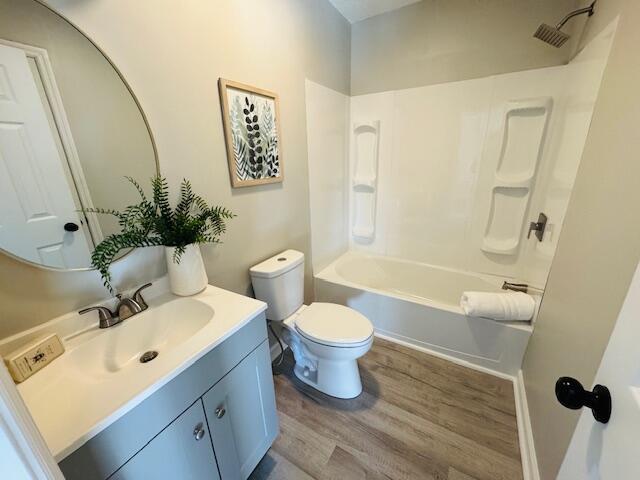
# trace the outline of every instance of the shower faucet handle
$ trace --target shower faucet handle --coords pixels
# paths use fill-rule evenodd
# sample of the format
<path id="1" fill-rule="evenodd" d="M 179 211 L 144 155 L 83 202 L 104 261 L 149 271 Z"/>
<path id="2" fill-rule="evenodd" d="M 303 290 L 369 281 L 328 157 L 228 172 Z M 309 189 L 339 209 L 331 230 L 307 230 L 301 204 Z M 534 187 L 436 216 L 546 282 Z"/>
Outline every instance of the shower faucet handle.
<path id="1" fill-rule="evenodd" d="M 547 224 L 548 218 L 544 213 L 540 213 L 537 222 L 530 222 L 529 229 L 527 235 L 527 239 L 529 239 L 533 230 L 538 241 L 542 242 Z"/>

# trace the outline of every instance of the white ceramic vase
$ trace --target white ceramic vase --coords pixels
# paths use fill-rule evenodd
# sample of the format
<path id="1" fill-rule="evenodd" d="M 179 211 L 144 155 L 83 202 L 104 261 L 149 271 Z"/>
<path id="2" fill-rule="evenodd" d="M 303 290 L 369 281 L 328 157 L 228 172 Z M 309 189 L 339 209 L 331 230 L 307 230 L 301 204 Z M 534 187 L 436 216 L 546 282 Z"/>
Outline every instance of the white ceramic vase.
<path id="1" fill-rule="evenodd" d="M 208 283 L 208 279 L 204 265 L 199 245 L 197 244 L 189 244 L 180 258 L 180 263 L 174 262 L 173 258 L 175 247 L 165 247 L 165 252 L 171 291 L 175 294 L 181 296 L 189 296 L 197 294 L 205 289 Z"/>

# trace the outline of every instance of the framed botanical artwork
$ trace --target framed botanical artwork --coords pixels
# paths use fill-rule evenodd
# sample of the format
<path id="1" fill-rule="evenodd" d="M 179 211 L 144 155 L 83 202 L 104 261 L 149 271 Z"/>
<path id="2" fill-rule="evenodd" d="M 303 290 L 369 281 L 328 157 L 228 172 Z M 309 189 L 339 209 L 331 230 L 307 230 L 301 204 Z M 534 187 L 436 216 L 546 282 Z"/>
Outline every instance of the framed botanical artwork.
<path id="1" fill-rule="evenodd" d="M 243 187 L 284 181 L 281 150 L 278 94 L 240 83 L 219 78 L 219 86 L 226 146 L 231 182 L 233 187 Z"/>

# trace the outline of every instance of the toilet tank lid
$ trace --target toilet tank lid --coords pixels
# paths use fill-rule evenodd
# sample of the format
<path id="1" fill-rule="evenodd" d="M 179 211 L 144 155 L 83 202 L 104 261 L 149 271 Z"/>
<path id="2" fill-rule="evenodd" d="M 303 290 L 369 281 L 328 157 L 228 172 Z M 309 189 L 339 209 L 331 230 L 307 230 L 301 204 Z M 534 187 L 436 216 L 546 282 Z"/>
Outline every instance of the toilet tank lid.
<path id="1" fill-rule="evenodd" d="M 285 251 L 266 260 L 250 268 L 250 275 L 254 277 L 267 278 L 272 278 L 283 274 L 291 270 L 304 262 L 304 253 L 291 249 Z"/>

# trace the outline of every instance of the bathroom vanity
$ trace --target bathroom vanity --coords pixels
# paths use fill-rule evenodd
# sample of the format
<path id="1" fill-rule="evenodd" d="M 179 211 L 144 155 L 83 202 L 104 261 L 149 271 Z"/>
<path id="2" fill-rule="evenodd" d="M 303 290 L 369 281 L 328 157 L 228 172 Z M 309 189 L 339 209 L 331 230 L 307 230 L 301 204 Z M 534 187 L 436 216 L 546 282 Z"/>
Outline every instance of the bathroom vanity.
<path id="1" fill-rule="evenodd" d="M 191 478 L 246 479 L 275 440 L 278 430 L 264 303 L 210 286 L 194 297 L 182 298 L 164 293 L 150 299 L 148 310 L 116 326 L 100 330 L 95 323 L 76 332 L 83 319 L 72 314 L 53 321 L 28 335 L 56 332 L 64 339 L 65 353 L 18 387 L 45 439 L 67 479 L 186 479 Z M 158 351 L 157 357 L 146 363 L 140 362 L 141 352 Z"/>

